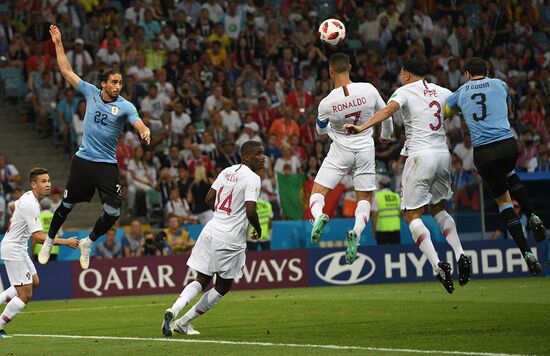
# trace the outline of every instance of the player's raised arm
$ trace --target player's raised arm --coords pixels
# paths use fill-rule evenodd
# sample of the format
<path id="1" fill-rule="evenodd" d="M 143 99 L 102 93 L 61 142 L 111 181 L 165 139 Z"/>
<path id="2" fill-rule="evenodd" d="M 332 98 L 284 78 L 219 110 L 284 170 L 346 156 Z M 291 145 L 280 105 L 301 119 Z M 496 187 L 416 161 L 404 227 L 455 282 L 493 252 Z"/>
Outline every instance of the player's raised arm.
<path id="1" fill-rule="evenodd" d="M 52 40 L 55 46 L 58 65 L 61 73 L 65 79 L 69 82 L 72 87 L 76 89 L 80 80 L 79 76 L 75 74 L 67 57 L 63 45 L 60 30 L 53 23 L 50 27 L 50 32 Z"/>
<path id="2" fill-rule="evenodd" d="M 352 134 L 356 134 L 362 132 L 371 127 L 387 119 L 393 115 L 393 114 L 399 110 L 399 104 L 394 101 L 390 101 L 390 103 L 380 110 L 375 113 L 369 121 L 360 126 L 355 125 L 351 124 L 345 124 L 344 128 L 348 133 Z"/>

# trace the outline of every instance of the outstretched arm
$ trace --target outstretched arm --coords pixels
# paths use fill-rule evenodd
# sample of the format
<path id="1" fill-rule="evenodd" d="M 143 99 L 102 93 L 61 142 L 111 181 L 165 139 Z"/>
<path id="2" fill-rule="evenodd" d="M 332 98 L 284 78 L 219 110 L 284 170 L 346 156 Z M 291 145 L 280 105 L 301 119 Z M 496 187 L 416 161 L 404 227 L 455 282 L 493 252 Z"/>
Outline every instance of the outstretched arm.
<path id="1" fill-rule="evenodd" d="M 150 129 L 144 124 L 142 120 L 136 120 L 133 125 L 136 129 L 141 139 L 147 143 L 149 146 L 151 140 L 150 135 Z"/>
<path id="2" fill-rule="evenodd" d="M 63 76 L 70 84 L 74 88 L 76 89 L 81 79 L 75 74 L 67 57 L 62 43 L 61 34 L 58 28 L 54 25 L 50 25 L 50 32 L 52 40 L 55 46 L 58 65 Z"/>
<path id="3" fill-rule="evenodd" d="M 397 111 L 399 110 L 399 104 L 394 101 L 390 101 L 390 103 L 386 106 L 380 110 L 376 112 L 374 116 L 367 122 L 360 126 L 349 124 L 344 124 L 344 129 L 348 131 L 351 134 L 356 134 L 362 132 L 367 129 L 387 119 L 391 116 Z"/>

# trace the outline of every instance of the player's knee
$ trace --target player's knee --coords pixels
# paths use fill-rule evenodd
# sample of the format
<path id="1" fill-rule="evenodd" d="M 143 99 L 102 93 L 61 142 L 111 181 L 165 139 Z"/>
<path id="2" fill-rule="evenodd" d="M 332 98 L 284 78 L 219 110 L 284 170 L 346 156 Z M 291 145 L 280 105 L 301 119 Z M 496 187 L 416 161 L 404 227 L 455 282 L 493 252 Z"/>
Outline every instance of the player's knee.
<path id="1" fill-rule="evenodd" d="M 103 209 L 105 213 L 106 214 L 112 217 L 115 217 L 115 221 L 120 215 L 120 206 L 112 206 L 118 204 L 112 204 L 114 205 L 108 204 L 103 204 Z"/>
<path id="2" fill-rule="evenodd" d="M 39 284 L 40 281 L 38 275 L 33 275 L 33 279 L 32 286 L 33 288 L 37 288 Z"/>

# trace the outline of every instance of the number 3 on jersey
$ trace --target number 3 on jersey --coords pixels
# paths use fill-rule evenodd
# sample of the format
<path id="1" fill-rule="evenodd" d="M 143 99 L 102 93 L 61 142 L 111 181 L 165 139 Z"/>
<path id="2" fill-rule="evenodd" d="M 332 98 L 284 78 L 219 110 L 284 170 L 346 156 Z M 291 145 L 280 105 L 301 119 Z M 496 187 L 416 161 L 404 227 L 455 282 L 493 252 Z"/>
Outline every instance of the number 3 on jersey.
<path id="1" fill-rule="evenodd" d="M 436 111 L 433 115 L 437 118 L 437 122 L 434 126 L 431 122 L 429 126 L 433 131 L 438 131 L 441 127 L 442 126 L 441 117 L 441 110 L 442 112 L 441 104 L 437 101 L 432 101 L 429 105 L 429 107 L 430 109 L 434 107 L 435 106 L 437 110 Z"/>
<path id="2" fill-rule="evenodd" d="M 223 211 L 227 213 L 227 215 L 230 215 L 232 211 L 231 207 L 232 203 L 232 196 L 233 190 L 231 190 L 229 194 L 222 200 L 222 194 L 224 187 L 222 186 L 218 192 L 214 211 L 220 210 Z"/>

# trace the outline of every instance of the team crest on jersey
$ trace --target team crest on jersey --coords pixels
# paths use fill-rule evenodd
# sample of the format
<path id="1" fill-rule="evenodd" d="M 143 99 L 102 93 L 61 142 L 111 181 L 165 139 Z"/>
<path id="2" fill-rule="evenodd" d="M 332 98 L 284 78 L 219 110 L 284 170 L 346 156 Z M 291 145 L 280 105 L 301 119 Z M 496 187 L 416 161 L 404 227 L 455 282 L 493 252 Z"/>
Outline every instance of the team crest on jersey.
<path id="1" fill-rule="evenodd" d="M 119 107 L 115 106 L 112 106 L 112 111 L 111 109 L 112 115 L 117 115 L 119 111 Z"/>

